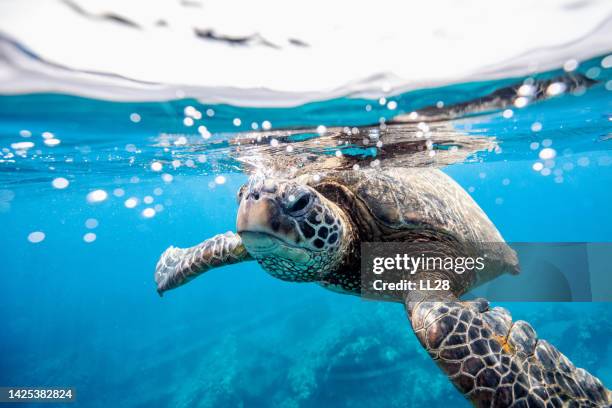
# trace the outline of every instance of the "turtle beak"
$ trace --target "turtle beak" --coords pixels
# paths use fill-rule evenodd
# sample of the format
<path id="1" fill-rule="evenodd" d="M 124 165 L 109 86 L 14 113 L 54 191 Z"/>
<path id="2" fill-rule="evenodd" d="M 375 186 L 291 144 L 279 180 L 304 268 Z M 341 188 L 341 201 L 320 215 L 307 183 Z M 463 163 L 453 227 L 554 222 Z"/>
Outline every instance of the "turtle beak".
<path id="1" fill-rule="evenodd" d="M 280 200 L 277 196 L 277 188 L 275 184 L 268 181 L 264 183 L 250 186 L 243 196 L 238 211 L 236 228 L 238 233 L 244 233 L 251 232 L 265 234 L 272 236 L 291 244 L 295 244 L 299 240 L 294 221 L 284 213 Z"/>
<path id="2" fill-rule="evenodd" d="M 241 201 L 238 211 L 236 228 L 239 233 L 247 231 L 252 232 L 263 232 L 270 233 L 271 226 L 272 221 L 278 219 L 280 211 L 274 200 L 267 197 L 248 196 Z"/>

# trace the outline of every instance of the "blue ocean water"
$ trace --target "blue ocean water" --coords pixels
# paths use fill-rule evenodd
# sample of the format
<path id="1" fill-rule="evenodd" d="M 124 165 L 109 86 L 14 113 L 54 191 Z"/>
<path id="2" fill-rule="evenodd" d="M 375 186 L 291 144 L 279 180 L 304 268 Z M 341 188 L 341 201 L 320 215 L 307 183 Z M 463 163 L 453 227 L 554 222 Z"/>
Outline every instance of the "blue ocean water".
<path id="1" fill-rule="evenodd" d="M 179 406 L 264 406 L 297 407 L 464 406 L 468 405 L 418 344 L 401 305 L 371 302 L 332 293 L 314 285 L 282 282 L 269 276 L 255 263 L 234 265 L 211 272 L 159 299 L 152 276 L 158 257 L 168 245 L 191 246 L 212 235 L 234 229 L 237 188 L 247 180 L 232 157 L 231 137 L 269 121 L 273 128 L 305 126 L 352 126 L 369 124 L 442 101 L 449 105 L 481 96 L 525 78 L 508 79 L 416 91 L 386 98 L 397 102 L 396 111 L 376 100 L 344 98 L 285 109 L 259 109 L 203 104 L 191 99 L 149 103 L 115 103 L 57 94 L 0 96 L 0 271 L 1 275 L 0 386 L 71 386 L 77 389 L 78 406 Z M 579 94 L 568 93 L 522 107 L 471 115 L 449 122 L 458 132 L 495 137 L 500 148 L 443 168 L 472 195 L 509 242 L 608 242 L 612 240 L 612 215 L 609 210 L 612 180 L 612 68 L 599 68 L 600 58 L 581 63 L 579 70 L 599 82 Z M 516 319 L 524 319 L 579 366 L 600 377 L 608 387 L 612 386 L 612 305 L 605 303 L 529 303 L 504 303 Z M 184 121 L 190 105 L 203 115 L 191 127 Z M 538 157 L 544 148 L 554 149 L 556 157 L 545 160 Z M 64 177 L 70 185 L 60 189 L 51 183 Z M 559 71 L 541 74 L 553 78 Z M 151 165 L 160 162 L 161 172 Z"/>

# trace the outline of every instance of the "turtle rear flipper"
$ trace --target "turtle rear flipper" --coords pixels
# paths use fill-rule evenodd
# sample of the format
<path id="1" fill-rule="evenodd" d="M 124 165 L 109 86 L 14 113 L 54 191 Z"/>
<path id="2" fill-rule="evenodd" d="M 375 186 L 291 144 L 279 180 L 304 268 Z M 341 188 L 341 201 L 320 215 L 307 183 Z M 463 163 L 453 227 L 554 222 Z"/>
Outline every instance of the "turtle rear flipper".
<path id="1" fill-rule="evenodd" d="M 157 292 L 161 295 L 166 291 L 182 285 L 203 273 L 213 268 L 236 263 L 251 259 L 242 242 L 240 236 L 230 231 L 223 234 L 219 234 L 193 247 L 184 249 L 172 246 L 164 251 L 157 264 L 155 274 L 155 279 L 157 286 Z"/>
<path id="2" fill-rule="evenodd" d="M 526 321 L 513 322 L 508 311 L 500 307 L 489 309 L 489 302 L 483 299 L 473 302 L 463 302 L 453 299 L 440 301 L 416 300 L 410 297 L 406 305 L 413 329 L 419 340 L 439 366 L 449 377 L 456 387 L 477 407 L 497 406 L 502 407 L 515 406 L 535 407 L 586 406 L 610 406 L 612 402 L 612 393 L 604 387 L 600 380 L 581 368 L 576 368 L 567 357 L 546 341 L 538 339 L 536 332 Z"/>

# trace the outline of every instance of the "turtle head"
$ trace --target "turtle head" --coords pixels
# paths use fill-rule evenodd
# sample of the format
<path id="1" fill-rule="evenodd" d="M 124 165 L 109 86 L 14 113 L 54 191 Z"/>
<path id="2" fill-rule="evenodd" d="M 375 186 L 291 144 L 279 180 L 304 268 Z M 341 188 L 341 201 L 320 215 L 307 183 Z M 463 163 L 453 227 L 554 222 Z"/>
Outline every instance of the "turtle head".
<path id="1" fill-rule="evenodd" d="M 347 247 L 349 225 L 348 218 L 340 208 L 310 187 L 293 181 L 264 178 L 253 178 L 241 188 L 238 194 L 239 206 L 237 221 L 237 231 L 250 255 L 258 261 L 270 274 L 283 280 L 296 281 L 318 281 L 321 276 L 338 268 L 343 261 Z"/>

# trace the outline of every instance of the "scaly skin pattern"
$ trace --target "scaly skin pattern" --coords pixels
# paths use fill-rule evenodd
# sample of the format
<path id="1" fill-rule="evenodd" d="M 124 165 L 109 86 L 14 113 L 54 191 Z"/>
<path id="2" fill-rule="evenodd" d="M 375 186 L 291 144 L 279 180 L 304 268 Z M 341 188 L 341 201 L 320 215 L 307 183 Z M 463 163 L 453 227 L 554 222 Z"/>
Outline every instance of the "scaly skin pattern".
<path id="1" fill-rule="evenodd" d="M 480 299 L 475 302 L 411 300 L 405 303 L 413 329 L 419 340 L 439 366 L 449 377 L 456 387 L 477 407 L 609 407 L 612 403 L 612 393 L 603 386 L 601 381 L 584 370 L 576 367 L 552 345 L 538 338 L 533 328 L 524 321 L 513 322 L 508 311 L 500 307 L 490 309 L 487 300 Z"/>
<path id="2" fill-rule="evenodd" d="M 240 236 L 229 231 L 224 234 L 219 234 L 193 247 L 184 249 L 170 246 L 161 256 L 157 264 L 155 274 L 155 280 L 157 284 L 157 291 L 161 295 L 166 291 L 182 285 L 201 274 L 213 268 L 252 259 L 242 243 Z"/>

